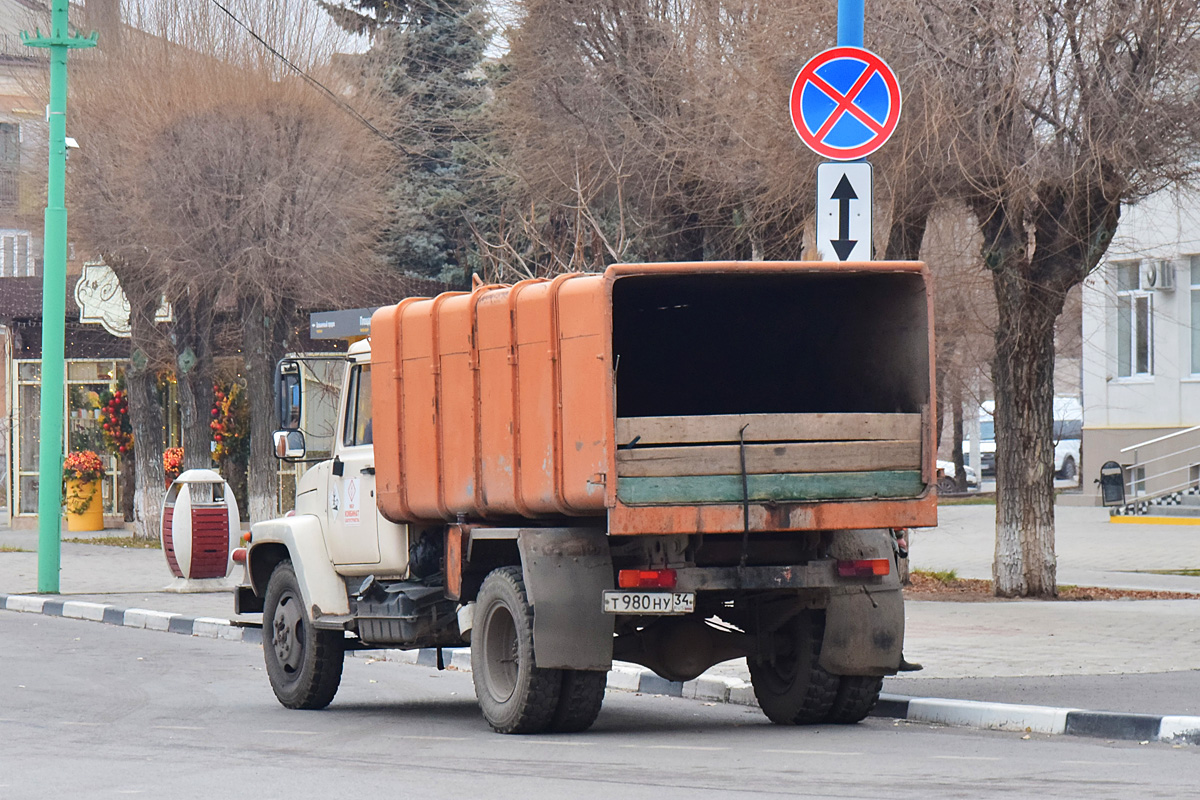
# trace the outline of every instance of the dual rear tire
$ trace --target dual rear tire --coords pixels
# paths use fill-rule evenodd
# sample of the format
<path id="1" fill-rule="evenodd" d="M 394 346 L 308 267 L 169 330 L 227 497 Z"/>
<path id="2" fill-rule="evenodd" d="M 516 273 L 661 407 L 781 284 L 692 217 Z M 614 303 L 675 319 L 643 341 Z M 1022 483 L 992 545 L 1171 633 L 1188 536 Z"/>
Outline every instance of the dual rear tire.
<path id="1" fill-rule="evenodd" d="M 863 720 L 877 704 L 882 687 L 882 676 L 840 676 L 829 673 L 818 664 L 824 629 L 824 618 L 822 612 L 806 611 L 796 616 L 776 634 L 773 657 L 764 659 L 748 658 L 751 681 L 759 705 L 768 718 L 777 724 L 802 725 L 827 723 L 852 724 Z"/>
<path id="2" fill-rule="evenodd" d="M 479 704 L 486 721 L 496 732 L 522 734 L 549 732 L 580 732 L 590 727 L 601 710 L 607 678 L 607 672 L 537 668 L 534 663 L 533 612 L 519 567 L 502 567 L 490 573 L 482 585 L 476 601 L 476 622 L 472 632 L 471 658 L 473 679 Z"/>

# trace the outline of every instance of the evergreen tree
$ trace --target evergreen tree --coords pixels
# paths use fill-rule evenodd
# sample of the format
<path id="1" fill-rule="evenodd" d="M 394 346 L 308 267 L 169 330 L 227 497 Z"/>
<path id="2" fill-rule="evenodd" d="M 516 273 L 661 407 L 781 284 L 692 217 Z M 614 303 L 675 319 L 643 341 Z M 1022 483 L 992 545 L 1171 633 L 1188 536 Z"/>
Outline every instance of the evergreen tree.
<path id="1" fill-rule="evenodd" d="M 471 274 L 476 230 L 486 213 L 488 194 L 482 145 L 486 93 L 481 64 L 488 39 L 487 17 L 479 0 L 346 0 L 319 3 L 337 24 L 349 31 L 372 36 L 372 54 L 400 108 L 396 139 L 407 155 L 391 195 L 395 213 L 385 237 L 387 259 L 399 270 L 454 283 L 464 283 Z"/>

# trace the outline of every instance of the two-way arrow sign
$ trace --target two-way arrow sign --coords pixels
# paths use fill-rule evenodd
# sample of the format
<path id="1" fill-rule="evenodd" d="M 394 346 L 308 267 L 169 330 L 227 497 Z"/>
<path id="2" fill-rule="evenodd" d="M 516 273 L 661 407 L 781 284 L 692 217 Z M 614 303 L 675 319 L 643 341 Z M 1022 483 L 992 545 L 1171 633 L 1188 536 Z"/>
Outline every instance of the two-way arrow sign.
<path id="1" fill-rule="evenodd" d="M 871 257 L 872 223 L 872 170 L 868 162 L 828 162 L 818 165 L 817 184 L 817 245 L 824 261 L 869 261 Z"/>

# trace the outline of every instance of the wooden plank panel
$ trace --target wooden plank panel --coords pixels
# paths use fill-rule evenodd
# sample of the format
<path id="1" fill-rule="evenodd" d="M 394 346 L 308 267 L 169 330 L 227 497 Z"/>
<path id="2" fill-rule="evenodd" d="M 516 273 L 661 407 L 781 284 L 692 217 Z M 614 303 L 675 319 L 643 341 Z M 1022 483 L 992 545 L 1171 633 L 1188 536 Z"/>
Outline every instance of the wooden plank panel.
<path id="1" fill-rule="evenodd" d="M 873 498 L 916 497 L 925 489 L 919 470 L 899 471 L 754 475 L 749 476 L 749 500 L 754 501 L 798 502 L 807 501 Z M 617 495 L 622 503 L 633 505 L 661 504 L 665 505 L 743 502 L 742 478 L 739 474 L 712 476 L 650 477 L 619 478 Z"/>
<path id="2" fill-rule="evenodd" d="M 920 438 L 921 414 L 833 413 L 814 414 L 764 414 L 618 418 L 616 426 L 617 445 L 626 445 L 635 440 L 640 444 L 679 444 L 713 442 L 738 442 L 740 429 L 746 425 L 745 441 L 830 441 L 853 440 L 911 440 Z"/>
<path id="3" fill-rule="evenodd" d="M 920 440 L 903 441 L 853 441 L 746 445 L 746 470 L 748 474 L 897 470 L 920 468 Z M 617 451 L 617 472 L 620 477 L 643 477 L 693 475 L 725 475 L 741 473 L 739 445 L 692 445 L 694 446 L 633 448 Z"/>

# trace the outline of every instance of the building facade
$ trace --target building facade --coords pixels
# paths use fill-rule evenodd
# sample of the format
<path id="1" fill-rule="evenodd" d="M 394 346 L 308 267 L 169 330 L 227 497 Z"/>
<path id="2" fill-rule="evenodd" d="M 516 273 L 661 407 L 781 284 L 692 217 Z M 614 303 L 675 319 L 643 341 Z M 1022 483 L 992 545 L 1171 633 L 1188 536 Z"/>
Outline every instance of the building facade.
<path id="1" fill-rule="evenodd" d="M 1083 395 L 1085 410 L 1083 452 L 1085 487 L 1091 485 L 1105 462 L 1114 461 L 1126 467 L 1127 497 L 1151 497 L 1200 491 L 1200 430 L 1188 430 L 1200 424 L 1200 193 L 1174 187 L 1127 208 L 1103 264 L 1085 281 L 1083 309 Z"/>

